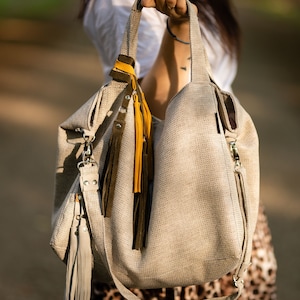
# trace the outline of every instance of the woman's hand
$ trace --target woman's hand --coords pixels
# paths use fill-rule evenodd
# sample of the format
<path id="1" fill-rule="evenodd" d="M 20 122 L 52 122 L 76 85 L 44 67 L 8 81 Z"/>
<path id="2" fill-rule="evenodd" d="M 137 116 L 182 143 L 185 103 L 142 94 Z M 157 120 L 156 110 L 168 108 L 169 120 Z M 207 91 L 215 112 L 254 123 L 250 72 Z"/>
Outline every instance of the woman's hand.
<path id="1" fill-rule="evenodd" d="M 187 7 L 186 0 L 142 0 L 141 2 L 142 6 L 147 7 L 154 7 L 159 11 L 164 14 L 165 14 L 170 17 L 173 21 L 178 20 L 176 21 L 181 21 L 187 20 L 188 16 L 187 15 Z"/>

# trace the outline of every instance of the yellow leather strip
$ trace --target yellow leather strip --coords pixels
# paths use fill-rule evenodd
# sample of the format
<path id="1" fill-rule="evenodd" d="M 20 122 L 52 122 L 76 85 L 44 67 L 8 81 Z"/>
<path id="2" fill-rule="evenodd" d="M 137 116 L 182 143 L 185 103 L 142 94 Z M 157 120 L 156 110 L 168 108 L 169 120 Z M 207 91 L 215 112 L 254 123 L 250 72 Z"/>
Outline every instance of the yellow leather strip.
<path id="1" fill-rule="evenodd" d="M 143 118 L 141 110 L 141 104 L 139 101 L 137 94 L 135 94 L 134 97 L 134 102 L 135 124 L 135 156 L 134 177 L 134 193 L 141 193 L 141 185 L 142 171 L 142 164 L 143 142 Z"/>
<path id="2" fill-rule="evenodd" d="M 133 67 L 130 65 L 122 62 L 118 60 L 116 60 L 114 67 L 115 68 L 119 70 L 135 76 L 135 72 Z"/>
<path id="3" fill-rule="evenodd" d="M 133 193 L 141 193 L 142 191 L 143 154 L 143 149 L 144 137 L 148 140 L 151 135 L 152 121 L 152 117 L 148 105 L 146 101 L 143 93 L 141 91 L 142 99 L 139 99 L 139 96 L 137 92 L 138 85 L 137 80 L 134 69 L 131 65 L 118 60 L 115 62 L 114 69 L 116 70 L 124 72 L 131 76 L 131 83 L 133 90 L 134 109 L 135 129 L 135 153 L 134 172 L 134 176 Z"/>

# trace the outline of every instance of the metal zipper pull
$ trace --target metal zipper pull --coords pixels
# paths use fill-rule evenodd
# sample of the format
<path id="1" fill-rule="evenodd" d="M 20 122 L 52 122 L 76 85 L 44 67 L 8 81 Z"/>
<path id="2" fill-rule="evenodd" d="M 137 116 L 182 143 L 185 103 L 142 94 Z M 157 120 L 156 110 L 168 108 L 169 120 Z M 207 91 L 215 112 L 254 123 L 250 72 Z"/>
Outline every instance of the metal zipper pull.
<path id="1" fill-rule="evenodd" d="M 236 141 L 233 141 L 229 143 L 230 147 L 230 150 L 233 158 L 235 162 L 235 167 L 237 167 L 241 166 L 240 158 L 238 150 L 236 143 Z"/>

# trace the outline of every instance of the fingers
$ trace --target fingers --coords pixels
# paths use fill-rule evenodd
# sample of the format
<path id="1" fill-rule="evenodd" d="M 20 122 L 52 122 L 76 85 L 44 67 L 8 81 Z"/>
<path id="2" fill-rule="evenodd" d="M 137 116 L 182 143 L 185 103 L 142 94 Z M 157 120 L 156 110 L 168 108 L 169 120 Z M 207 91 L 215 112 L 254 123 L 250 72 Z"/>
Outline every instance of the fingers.
<path id="1" fill-rule="evenodd" d="M 176 8 L 176 2 L 178 1 L 174 0 L 165 0 L 165 5 L 168 10 L 171 10 Z"/>
<path id="2" fill-rule="evenodd" d="M 187 7 L 186 0 L 176 0 L 178 1 L 174 1 L 172 2 L 176 2 L 175 6 L 174 10 L 175 9 L 176 14 L 182 17 L 182 16 L 186 16 L 187 12 Z M 173 5 L 172 7 L 174 7 Z"/>

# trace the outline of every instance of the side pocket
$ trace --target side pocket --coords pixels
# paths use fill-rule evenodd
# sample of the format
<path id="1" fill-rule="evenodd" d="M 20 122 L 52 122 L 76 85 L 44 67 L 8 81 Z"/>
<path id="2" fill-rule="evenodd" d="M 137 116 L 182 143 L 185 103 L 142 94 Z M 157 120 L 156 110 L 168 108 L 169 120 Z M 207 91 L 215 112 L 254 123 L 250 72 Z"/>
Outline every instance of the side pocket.
<path id="1" fill-rule="evenodd" d="M 79 177 L 77 177 L 68 194 L 61 206 L 59 210 L 55 212 L 53 216 L 52 227 L 52 235 L 50 241 L 50 245 L 53 250 L 62 261 L 66 261 L 67 255 L 67 250 L 69 246 L 69 238 L 75 211 L 76 197 L 77 192 L 79 187 Z"/>
<path id="2" fill-rule="evenodd" d="M 230 144 L 232 155 L 235 161 L 235 165 L 234 172 L 239 202 L 242 219 L 244 231 L 244 237 L 240 261 L 234 275 L 234 281 L 236 284 L 241 281 L 244 273 L 250 264 L 251 255 L 252 249 L 252 238 L 249 232 L 249 222 L 252 222 L 249 219 L 250 214 L 249 213 L 250 206 L 248 196 L 246 182 L 246 171 L 240 162 L 239 157 L 238 151 L 236 147 L 236 142 L 231 142 Z"/>
<path id="3" fill-rule="evenodd" d="M 246 204 L 247 199 L 245 191 L 244 176 L 245 170 L 241 167 L 235 169 L 235 178 L 237 189 L 241 214 L 243 223 L 244 233 L 244 238 L 242 254 L 242 259 L 244 258 L 245 254 L 245 250 L 247 242 L 248 223 L 247 216 L 247 202 Z"/>

